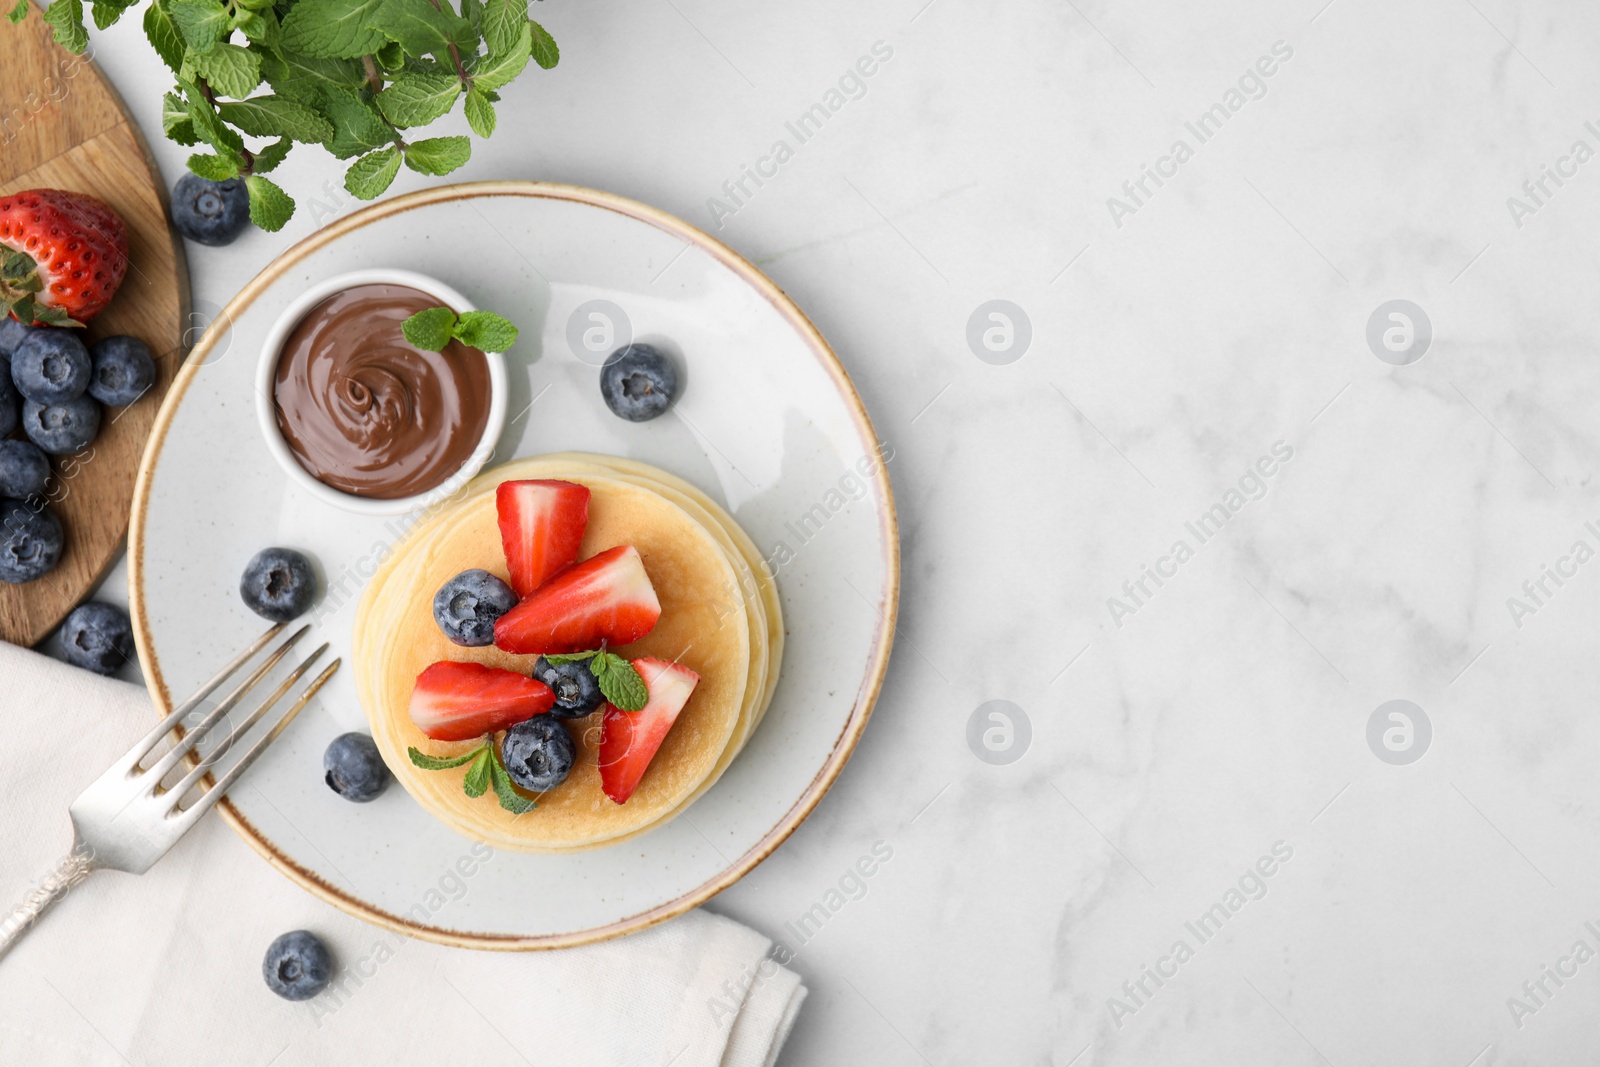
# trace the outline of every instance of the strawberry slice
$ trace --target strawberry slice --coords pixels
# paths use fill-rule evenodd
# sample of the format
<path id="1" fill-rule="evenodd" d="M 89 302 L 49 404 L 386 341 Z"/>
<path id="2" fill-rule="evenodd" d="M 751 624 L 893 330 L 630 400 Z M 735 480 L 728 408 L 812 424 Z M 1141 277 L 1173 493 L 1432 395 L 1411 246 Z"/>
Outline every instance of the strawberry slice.
<path id="1" fill-rule="evenodd" d="M 645 707 L 637 712 L 624 712 L 610 705 L 606 706 L 598 758 L 603 792 L 617 804 L 626 803 L 632 795 L 666 736 L 700 680 L 698 674 L 683 665 L 651 657 L 631 661 L 647 686 L 649 698 Z"/>
<path id="2" fill-rule="evenodd" d="M 624 645 L 642 638 L 653 629 L 661 613 L 660 604 L 636 547 L 624 545 L 602 552 L 555 575 L 495 622 L 495 644 L 504 651 L 519 654 L 547 654 L 581 652 L 599 648 L 601 644 Z"/>
<path id="3" fill-rule="evenodd" d="M 568 481 L 551 480 L 505 481 L 498 486 L 496 500 L 499 526 L 512 587 L 519 597 L 526 597 L 553 575 L 576 561 L 587 524 L 590 489 Z"/>
<path id="4" fill-rule="evenodd" d="M 426 736 L 443 742 L 468 740 L 509 727 L 551 709 L 556 696 L 546 684 L 520 673 L 469 662 L 442 661 L 429 666 L 418 676 L 409 705 L 411 719 Z"/>

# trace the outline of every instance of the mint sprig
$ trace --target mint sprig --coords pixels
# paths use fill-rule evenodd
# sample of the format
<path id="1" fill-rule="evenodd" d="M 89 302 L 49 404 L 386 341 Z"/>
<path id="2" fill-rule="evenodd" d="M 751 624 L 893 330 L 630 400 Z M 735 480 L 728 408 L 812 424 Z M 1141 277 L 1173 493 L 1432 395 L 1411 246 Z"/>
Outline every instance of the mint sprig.
<path id="1" fill-rule="evenodd" d="M 407 341 L 421 349 L 440 352 L 454 339 L 469 347 L 486 352 L 502 353 L 510 349 L 519 335 L 519 329 L 508 320 L 492 312 L 471 310 L 459 316 L 446 306 L 423 309 L 402 322 L 402 332 Z M 419 142 L 418 147 L 429 142 Z"/>
<path id="2" fill-rule="evenodd" d="M 504 766 L 501 755 L 496 747 L 490 746 L 492 758 L 490 764 L 490 781 L 502 808 L 518 816 L 533 810 L 537 807 L 535 802 L 522 796 L 515 791 L 508 772 Z"/>
<path id="3" fill-rule="evenodd" d="M 542 657 L 552 666 L 587 661 L 603 695 L 610 704 L 623 711 L 636 712 L 643 709 L 649 701 L 648 689 L 642 677 L 632 663 L 620 656 L 602 649 L 588 652 L 548 655 Z"/>
<path id="4" fill-rule="evenodd" d="M 279 230 L 296 210 L 292 196 L 260 176 L 280 163 L 293 144 L 318 144 L 348 163 L 344 186 L 359 199 L 375 199 L 387 190 L 402 166 L 429 177 L 450 173 L 467 163 L 472 147 L 465 136 L 411 138 L 412 133 L 447 116 L 462 102 L 471 132 L 485 139 L 495 131 L 498 92 L 532 65 L 546 70 L 558 63 L 559 50 L 547 30 L 529 18 L 529 0 L 148 0 L 141 15 L 146 38 L 178 83 L 162 113 L 166 136 L 185 147 L 204 143 L 216 151 L 193 156 L 195 173 L 251 178 L 251 218 L 264 229 Z M 42 16 L 61 45 L 78 54 L 88 48 L 87 14 L 102 31 L 141 5 L 135 0 L 50 0 Z M 0 0 L 0 14 L 12 23 L 24 21 L 31 6 L 26 0 Z M 247 143 L 245 138 L 267 138 L 268 144 Z"/>
<path id="5" fill-rule="evenodd" d="M 502 808 L 516 815 L 522 815 L 537 808 L 536 803 L 517 793 L 494 741 L 491 737 L 478 747 L 462 755 L 453 757 L 432 757 L 413 747 L 408 747 L 408 755 L 412 763 L 420 768 L 430 770 L 444 770 L 471 764 L 463 780 L 463 791 L 468 797 L 477 798 L 492 788 Z"/>
<path id="6" fill-rule="evenodd" d="M 475 759 L 482 751 L 481 747 L 458 757 L 436 757 L 425 754 L 415 747 L 408 747 L 408 755 L 412 763 L 422 769 L 435 770 L 449 769 L 467 764 Z"/>

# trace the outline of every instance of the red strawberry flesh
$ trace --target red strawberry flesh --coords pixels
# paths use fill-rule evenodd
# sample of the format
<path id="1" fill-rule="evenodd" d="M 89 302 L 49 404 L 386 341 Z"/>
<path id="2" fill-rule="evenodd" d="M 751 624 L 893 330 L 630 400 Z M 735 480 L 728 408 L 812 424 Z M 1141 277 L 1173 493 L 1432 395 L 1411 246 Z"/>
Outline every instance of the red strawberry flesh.
<path id="1" fill-rule="evenodd" d="M 649 700 L 639 712 L 624 712 L 610 705 L 606 706 L 598 758 L 603 792 L 617 804 L 626 803 L 633 794 L 673 725 L 700 680 L 698 674 L 683 665 L 651 657 L 631 661 L 646 683 Z"/>
<path id="2" fill-rule="evenodd" d="M 570 653 L 598 649 L 602 643 L 619 647 L 640 639 L 653 629 L 661 614 L 660 604 L 636 547 L 624 545 L 602 552 L 555 575 L 495 623 L 495 644 L 504 651 L 520 654 Z"/>
<path id="3" fill-rule="evenodd" d="M 542 682 L 514 671 L 489 667 L 476 663 L 443 661 L 429 666 L 418 677 L 408 706 L 413 723 L 428 737 L 442 741 L 463 741 L 501 730 L 548 711 L 555 701 L 554 692 Z"/>
<path id="4" fill-rule="evenodd" d="M 519 597 L 527 597 L 549 578 L 576 561 L 587 525 L 590 489 L 564 480 L 523 480 L 500 483 L 496 498 L 498 522 L 512 587 Z"/>
<path id="5" fill-rule="evenodd" d="M 0 314 L 9 314 L 25 322 L 53 325 L 81 325 L 104 309 L 122 282 L 129 263 L 127 230 L 121 218 L 106 204 L 93 196 L 53 189 L 36 189 L 0 196 L 0 310 Z"/>

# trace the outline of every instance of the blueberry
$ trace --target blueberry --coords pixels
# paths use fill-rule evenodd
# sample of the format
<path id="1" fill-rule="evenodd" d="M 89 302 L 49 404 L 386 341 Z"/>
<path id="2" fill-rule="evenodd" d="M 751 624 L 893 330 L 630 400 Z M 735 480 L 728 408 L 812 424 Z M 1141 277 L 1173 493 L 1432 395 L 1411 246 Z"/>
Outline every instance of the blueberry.
<path id="1" fill-rule="evenodd" d="M 481 569 L 472 569 L 456 575 L 440 588 L 433 601 L 434 617 L 445 636 L 458 645 L 469 646 L 486 646 L 493 643 L 495 622 L 518 603 L 515 593 L 505 582 Z"/>
<path id="2" fill-rule="evenodd" d="M 36 506 L 13 500 L 0 500 L 0 581 L 17 584 L 36 580 L 54 569 L 61 557 L 64 545 L 63 529 L 55 515 L 41 503 Z"/>
<path id="3" fill-rule="evenodd" d="M 26 325 L 7 315 L 0 317 L 0 359 L 9 359 L 21 342 L 33 331 L 33 327 Z"/>
<path id="4" fill-rule="evenodd" d="M 330 743 L 324 754 L 325 781 L 333 791 L 348 800 L 359 803 L 369 802 L 381 794 L 389 783 L 391 775 L 370 735 L 358 732 L 351 732 L 339 736 Z"/>
<path id="5" fill-rule="evenodd" d="M 560 719 L 573 719 L 585 716 L 597 709 L 604 701 L 598 682 L 587 661 L 552 664 L 542 655 L 536 660 L 532 672 L 534 678 L 543 682 L 555 692 L 556 702 L 549 713 Z"/>
<path id="6" fill-rule="evenodd" d="M 296 930 L 282 935 L 272 942 L 265 955 L 262 966 L 263 976 L 268 987 L 277 995 L 291 1001 L 303 1001 L 315 996 L 329 984 L 334 968 L 332 956 L 324 942 L 310 931 Z"/>
<path id="7" fill-rule="evenodd" d="M 114 605 L 100 602 L 88 602 L 77 607 L 66 619 L 62 635 L 64 653 L 68 663 L 104 675 L 115 675 L 124 663 L 134 661 L 136 654 L 130 618 L 126 611 Z"/>
<path id="8" fill-rule="evenodd" d="M 297 550 L 273 547 L 260 551 L 249 561 L 241 579 L 240 592 L 244 603 L 255 613 L 273 622 L 288 622 L 305 613 L 315 600 L 317 582 L 309 559 Z"/>
<path id="9" fill-rule="evenodd" d="M 20 422 L 20 398 L 15 389 L 5 365 L 0 363 L 0 439 L 15 431 Z"/>
<path id="10" fill-rule="evenodd" d="M 501 756 L 507 771 L 515 784 L 530 791 L 541 792 L 555 788 L 565 781 L 575 761 L 576 747 L 566 727 L 549 714 L 542 714 L 511 727 L 505 734 L 501 744 Z"/>
<path id="11" fill-rule="evenodd" d="M 74 331 L 63 329 L 32 329 L 17 347 L 11 358 L 11 377 L 17 389 L 26 398 L 45 405 L 57 404 L 78 398 L 85 393 L 91 376 L 92 362 L 87 348 Z"/>
<path id="12" fill-rule="evenodd" d="M 134 403 L 154 384 L 156 370 L 151 350 L 142 340 L 129 336 L 115 336 L 100 340 L 90 347 L 92 369 L 87 393 L 106 406 L 124 407 Z"/>
<path id="13" fill-rule="evenodd" d="M 613 413 L 629 421 L 640 422 L 653 419 L 664 413 L 673 401 L 678 386 L 676 369 L 669 357 L 648 344 L 631 344 L 609 355 L 601 370 L 600 385 L 603 398 Z"/>
<path id="14" fill-rule="evenodd" d="M 187 173 L 177 182 L 172 199 L 172 216 L 177 229 L 186 237 L 203 245 L 220 246 L 231 244 L 249 223 L 249 200 L 245 182 L 237 178 L 216 182 Z"/>
<path id="15" fill-rule="evenodd" d="M 11 498 L 22 500 L 35 496 L 43 496 L 46 492 L 51 470 L 48 458 L 35 444 L 21 440 L 0 440 L 0 498 Z"/>
<path id="16" fill-rule="evenodd" d="M 48 406 L 30 399 L 23 402 L 21 423 L 24 432 L 40 449 L 53 455 L 72 455 L 81 452 L 93 442 L 98 433 L 101 420 L 101 409 L 99 403 L 89 396 L 80 396 L 74 399 Z"/>

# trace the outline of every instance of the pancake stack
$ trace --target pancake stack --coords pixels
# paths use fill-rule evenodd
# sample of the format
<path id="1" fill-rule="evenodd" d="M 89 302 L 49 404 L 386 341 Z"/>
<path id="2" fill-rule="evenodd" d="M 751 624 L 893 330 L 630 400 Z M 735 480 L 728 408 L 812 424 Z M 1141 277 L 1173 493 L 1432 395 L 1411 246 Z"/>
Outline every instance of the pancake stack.
<path id="1" fill-rule="evenodd" d="M 690 484 L 647 464 L 606 456 L 564 453 L 513 462 L 483 473 L 406 537 L 373 577 L 358 609 L 353 644 L 357 688 L 379 750 L 401 784 L 427 810 L 457 832 L 501 849 L 538 853 L 590 849 L 627 841 L 673 819 L 713 786 L 746 744 L 767 710 L 781 666 L 784 632 L 776 585 L 753 541 L 724 510 Z M 496 517 L 496 488 L 502 481 L 557 478 L 590 488 L 589 519 L 579 560 L 624 543 L 637 547 L 661 605 L 661 619 L 647 637 L 610 650 L 628 659 L 649 656 L 682 663 L 702 679 L 626 804 L 613 803 L 602 791 L 598 764 L 601 712 L 568 723 L 578 755 L 567 781 L 543 794 L 523 793 L 539 806 L 516 816 L 488 797 L 470 798 L 461 789 L 466 769 L 424 770 L 412 764 L 407 748 L 440 758 L 462 754 L 479 743 L 430 740 L 412 722 L 407 708 L 418 673 L 439 660 L 474 662 L 529 674 L 537 657 L 455 645 L 441 633 L 432 615 L 433 596 L 448 579 L 471 567 L 508 577 Z"/>

